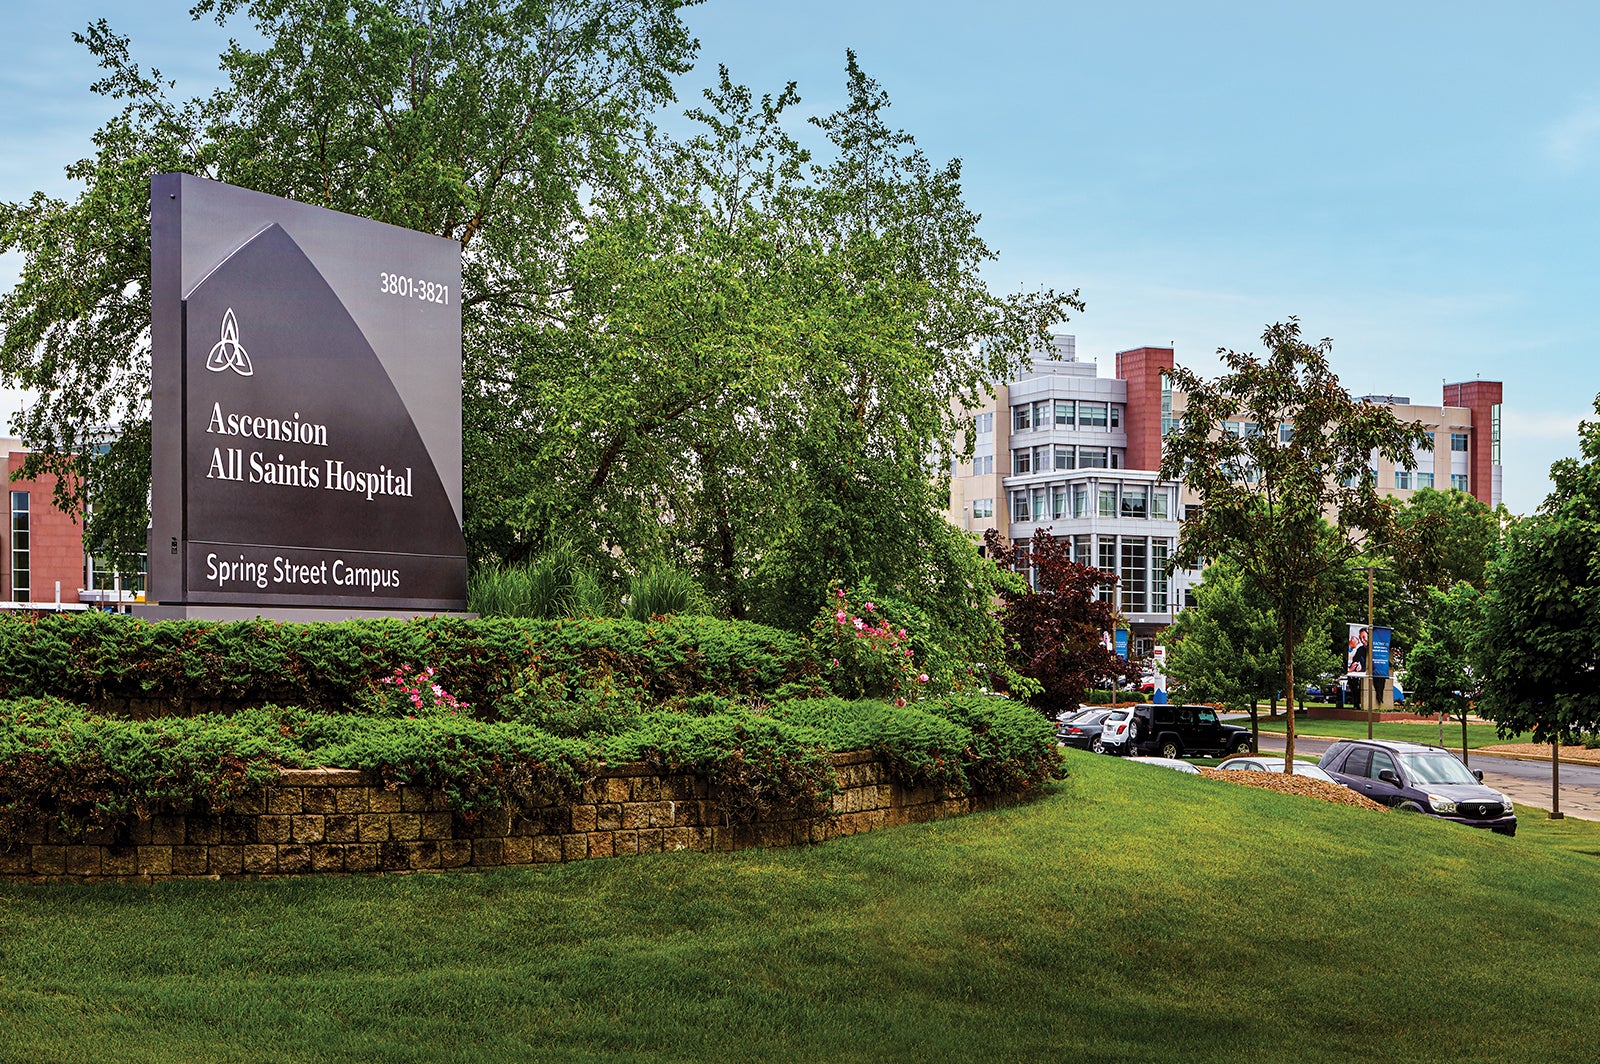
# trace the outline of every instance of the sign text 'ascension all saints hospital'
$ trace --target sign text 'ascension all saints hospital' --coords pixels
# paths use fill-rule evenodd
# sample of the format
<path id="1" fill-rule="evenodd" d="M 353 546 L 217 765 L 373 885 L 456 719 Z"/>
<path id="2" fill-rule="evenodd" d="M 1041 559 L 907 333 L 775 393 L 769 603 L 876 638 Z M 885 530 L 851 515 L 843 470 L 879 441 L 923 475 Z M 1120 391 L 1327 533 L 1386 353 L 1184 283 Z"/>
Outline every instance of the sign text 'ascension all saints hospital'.
<path id="1" fill-rule="evenodd" d="M 465 610 L 466 562 L 461 515 L 461 381 L 460 246 L 456 242 L 186 175 L 171 174 L 152 181 L 152 525 L 149 561 L 150 617 L 224 617 L 327 609 L 329 616 Z"/>

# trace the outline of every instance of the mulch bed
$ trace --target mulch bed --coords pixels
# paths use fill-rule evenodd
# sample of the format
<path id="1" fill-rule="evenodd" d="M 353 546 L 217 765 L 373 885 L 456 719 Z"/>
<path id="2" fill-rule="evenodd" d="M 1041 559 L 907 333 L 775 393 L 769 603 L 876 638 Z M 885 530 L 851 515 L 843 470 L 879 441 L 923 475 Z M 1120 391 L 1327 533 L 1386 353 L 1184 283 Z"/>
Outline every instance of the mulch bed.
<path id="1" fill-rule="evenodd" d="M 1386 811 L 1386 807 L 1342 785 L 1298 775 L 1241 770 L 1223 770 L 1201 767 L 1200 774 L 1209 779 L 1218 779 L 1246 786 L 1250 786 L 1378 811 Z"/>

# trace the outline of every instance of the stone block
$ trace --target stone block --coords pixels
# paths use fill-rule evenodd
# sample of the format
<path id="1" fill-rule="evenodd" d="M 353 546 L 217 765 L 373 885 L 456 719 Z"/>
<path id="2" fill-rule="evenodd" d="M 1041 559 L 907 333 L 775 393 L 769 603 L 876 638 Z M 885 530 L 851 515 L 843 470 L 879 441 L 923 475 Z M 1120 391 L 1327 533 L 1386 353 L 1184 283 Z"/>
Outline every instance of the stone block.
<path id="1" fill-rule="evenodd" d="M 358 815 L 358 836 L 361 843 L 376 843 L 388 840 L 390 836 L 389 828 L 390 816 L 380 813 L 364 813 Z"/>
<path id="2" fill-rule="evenodd" d="M 454 829 L 453 814 L 446 812 L 435 812 L 431 811 L 420 814 L 420 837 L 424 839 L 447 839 L 453 837 Z"/>
<path id="3" fill-rule="evenodd" d="M 102 847 L 97 845 L 70 845 L 65 848 L 64 860 L 65 872 L 70 875 L 85 876 L 101 874 Z"/>
<path id="4" fill-rule="evenodd" d="M 532 839 L 533 849 L 533 858 L 535 862 L 544 863 L 559 862 L 563 860 L 561 838 L 554 835 L 540 835 Z"/>
<path id="5" fill-rule="evenodd" d="M 658 777 L 650 776 L 633 777 L 629 780 L 630 786 L 630 800 L 637 802 L 652 802 L 661 800 L 661 782 Z"/>
<path id="6" fill-rule="evenodd" d="M 392 840 L 377 844 L 377 863 L 379 871 L 403 871 L 410 867 L 410 855 L 407 843 Z"/>
<path id="7" fill-rule="evenodd" d="M 369 789 L 364 786 L 334 787 L 335 806 L 339 813 L 363 813 L 369 811 L 368 797 Z"/>
<path id="8" fill-rule="evenodd" d="M 584 782 L 580 789 L 579 803 L 587 805 L 594 805 L 604 800 L 604 780 L 592 779 Z"/>
<path id="9" fill-rule="evenodd" d="M 267 811 L 267 798 L 268 790 L 264 787 L 258 787 L 250 790 L 236 797 L 231 803 L 231 810 L 238 814 L 250 816 L 258 815 Z"/>
<path id="10" fill-rule="evenodd" d="M 180 816 L 166 815 L 151 818 L 151 844 L 168 846 L 186 843 L 186 826 L 184 818 Z"/>
<path id="11" fill-rule="evenodd" d="M 602 801 L 609 803 L 620 803 L 630 800 L 630 782 L 629 778 L 609 777 L 601 780 Z"/>
<path id="12" fill-rule="evenodd" d="M 312 868 L 310 846 L 301 844 L 287 844 L 277 846 L 278 872 L 288 874 L 301 874 L 310 872 Z"/>
<path id="13" fill-rule="evenodd" d="M 424 788 L 412 786 L 405 786 L 400 789 L 399 793 L 400 803 L 400 812 L 422 812 L 427 810 L 429 805 L 428 794 Z"/>
<path id="14" fill-rule="evenodd" d="M 410 840 L 402 844 L 406 852 L 409 866 L 413 869 L 436 869 L 441 867 L 441 858 L 438 843 L 432 840 Z"/>
<path id="15" fill-rule="evenodd" d="M 614 853 L 618 855 L 631 855 L 639 853 L 639 836 L 637 831 L 623 830 L 613 833 L 613 845 Z"/>
<path id="16" fill-rule="evenodd" d="M 188 819 L 186 840 L 189 845 L 206 846 L 214 845 L 222 842 L 222 827 L 220 819 L 216 817 L 201 817 L 195 816 Z"/>
<path id="17" fill-rule="evenodd" d="M 101 863 L 101 872 L 106 875 L 126 877 L 138 874 L 137 857 L 137 850 L 129 845 L 122 847 L 108 847 L 103 853 Z M 0 870 L 4 869 L 4 856 L 0 854 Z"/>
<path id="18" fill-rule="evenodd" d="M 241 847 L 242 871 L 249 874 L 274 874 L 278 868 L 278 847 L 270 844 L 252 844 Z"/>
<path id="19" fill-rule="evenodd" d="M 637 832 L 638 842 L 638 853 L 658 853 L 663 852 L 664 846 L 663 833 L 662 829 L 653 828 L 651 829 L 643 829 Z"/>
<path id="20" fill-rule="evenodd" d="M 401 804 L 400 791 L 374 788 L 369 791 L 368 799 L 370 811 L 377 813 L 396 813 L 401 811 Z"/>
<path id="21" fill-rule="evenodd" d="M 172 847 L 161 845 L 150 845 L 137 847 L 137 870 L 139 875 L 166 876 L 172 873 Z"/>
<path id="22" fill-rule="evenodd" d="M 292 816 L 291 835 L 294 842 L 304 844 L 322 842 L 325 837 L 325 817 L 321 815 L 307 814 Z"/>
<path id="23" fill-rule="evenodd" d="M 417 813 L 402 813 L 389 815 L 390 837 L 396 840 L 407 841 L 415 841 L 421 837 L 421 816 Z"/>
<path id="24" fill-rule="evenodd" d="M 610 857 L 614 855 L 613 836 L 610 831 L 597 831 L 589 833 L 587 840 L 587 856 L 591 858 L 599 858 Z"/>
<path id="25" fill-rule="evenodd" d="M 509 808 L 480 809 L 473 828 L 474 834 L 479 837 L 490 838 L 502 838 L 510 834 L 513 815 Z"/>
<path id="26" fill-rule="evenodd" d="M 334 789 L 329 787 L 309 787 L 304 789 L 303 798 L 303 807 L 305 812 L 309 814 L 325 815 L 338 812 Z"/>
<path id="27" fill-rule="evenodd" d="M 621 816 L 622 806 L 614 803 L 605 803 L 596 807 L 596 825 L 594 830 L 603 831 L 614 831 L 621 827 Z"/>
<path id="28" fill-rule="evenodd" d="M 560 836 L 563 861 L 572 861 L 586 859 L 588 855 L 587 834 L 565 834 Z"/>
<path id="29" fill-rule="evenodd" d="M 530 864 L 533 860 L 533 838 L 528 836 L 508 836 L 504 841 L 503 858 L 505 864 Z"/>
<path id="30" fill-rule="evenodd" d="M 471 863 L 472 857 L 472 842 L 468 840 L 451 838 L 437 841 L 441 867 L 448 868 L 455 868 L 465 866 Z"/>
<path id="31" fill-rule="evenodd" d="M 203 876 L 209 873 L 208 847 L 187 845 L 172 847 L 172 870 L 174 875 L 195 876 Z"/>
<path id="32" fill-rule="evenodd" d="M 208 859 L 211 873 L 221 875 L 239 875 L 243 870 L 243 846 L 224 844 L 209 848 Z"/>
<path id="33" fill-rule="evenodd" d="M 587 833 L 596 829 L 598 818 L 596 806 L 584 804 L 571 807 L 571 826 L 573 832 Z"/>
<path id="34" fill-rule="evenodd" d="M 302 813 L 304 809 L 302 788 L 292 787 L 274 787 L 268 791 L 267 808 L 268 813 L 280 815 L 290 815 Z"/>
<path id="35" fill-rule="evenodd" d="M 313 872 L 339 872 L 344 870 L 345 847 L 343 845 L 320 842 L 308 845 Z"/>
<path id="36" fill-rule="evenodd" d="M 336 814 L 324 817 L 324 841 L 331 843 L 347 843 L 359 841 L 359 814 Z"/>
<path id="37" fill-rule="evenodd" d="M 345 846 L 345 869 L 349 872 L 371 872 L 376 870 L 378 866 L 378 849 L 377 844 L 360 843 Z"/>
<path id="38" fill-rule="evenodd" d="M 505 846 L 503 838 L 480 838 L 473 841 L 473 864 L 485 867 L 497 866 L 503 863 Z"/>
<path id="39" fill-rule="evenodd" d="M 152 844 L 152 825 L 148 819 L 141 819 L 133 822 L 129 825 L 127 835 L 129 844 L 135 846 Z M 38 839 L 31 839 L 25 836 L 23 841 L 27 842 L 36 841 L 42 841 L 42 831 Z"/>
<path id="40" fill-rule="evenodd" d="M 227 845 L 241 845 L 254 841 L 255 818 L 251 816 L 229 814 L 219 818 L 221 836 L 220 841 Z"/>
<path id="41" fill-rule="evenodd" d="M 267 815 L 256 818 L 256 842 L 262 844 L 288 843 L 292 836 L 292 817 L 285 815 Z"/>

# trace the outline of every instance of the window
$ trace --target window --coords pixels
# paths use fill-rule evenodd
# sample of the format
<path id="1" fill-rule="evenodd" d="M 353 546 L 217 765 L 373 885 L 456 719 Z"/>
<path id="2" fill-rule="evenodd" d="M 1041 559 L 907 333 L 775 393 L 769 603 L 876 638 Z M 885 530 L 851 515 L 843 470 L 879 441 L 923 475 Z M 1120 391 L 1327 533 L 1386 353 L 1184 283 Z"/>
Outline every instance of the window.
<path id="1" fill-rule="evenodd" d="M 1151 595 L 1150 608 L 1152 612 L 1165 613 L 1169 608 L 1169 577 L 1166 569 L 1169 552 L 1169 541 L 1161 539 L 1156 539 L 1151 541 Z"/>
<path id="2" fill-rule="evenodd" d="M 1085 534 L 1073 537 L 1072 550 L 1072 559 L 1074 563 L 1082 565 L 1092 565 L 1091 544 L 1091 538 Z"/>
<path id="3" fill-rule="evenodd" d="M 1468 434 L 1452 432 L 1450 436 L 1452 452 L 1467 452 L 1468 448 Z"/>
<path id="4" fill-rule="evenodd" d="M 1279 426 L 1279 438 L 1280 444 L 1286 445 L 1292 442 L 1293 434 L 1293 426 L 1285 424 Z"/>
<path id="5" fill-rule="evenodd" d="M 1033 422 L 1035 430 L 1042 431 L 1050 427 L 1052 418 L 1051 409 L 1053 405 L 1051 401 L 1046 400 L 1033 403 Z"/>
<path id="6" fill-rule="evenodd" d="M 1068 516 L 1067 508 L 1068 504 L 1068 488 L 1064 485 L 1053 487 L 1052 494 L 1052 516 L 1056 519 L 1062 519 Z"/>
<path id="7" fill-rule="evenodd" d="M 1161 520 L 1169 520 L 1170 510 L 1170 491 L 1165 488 L 1156 488 L 1151 494 L 1151 510 L 1150 515 L 1152 519 Z"/>
<path id="8" fill-rule="evenodd" d="M 1078 447 L 1078 468 L 1108 468 L 1108 448 Z"/>
<path id="9" fill-rule="evenodd" d="M 993 433 L 994 412 L 986 412 L 976 416 L 975 420 L 976 426 L 976 431 L 980 434 Z"/>
<path id="10" fill-rule="evenodd" d="M 1048 471 L 1051 467 L 1051 448 L 1047 446 L 1039 446 L 1034 449 L 1034 458 L 1033 465 L 1035 472 L 1041 472 Z"/>
<path id="11" fill-rule="evenodd" d="M 1098 516 L 1108 518 L 1115 518 L 1117 514 L 1117 489 L 1115 485 L 1103 486 L 1099 489 L 1099 499 Z"/>
<path id="12" fill-rule="evenodd" d="M 1414 485 L 1412 472 L 1401 469 L 1396 469 L 1394 476 L 1396 489 L 1411 489 Z"/>
<path id="13" fill-rule="evenodd" d="M 1097 587 L 1096 598 L 1102 601 L 1110 600 L 1114 586 L 1114 580 L 1117 558 L 1115 537 L 1102 537 L 1098 544 L 1098 567 L 1107 578 L 1104 583 Z"/>
<path id="14" fill-rule="evenodd" d="M 1501 433 L 1502 429 L 1501 414 L 1502 404 L 1496 403 L 1491 406 L 1491 462 L 1495 465 L 1501 465 Z"/>
<path id="15" fill-rule="evenodd" d="M 1054 451 L 1054 468 L 1058 470 L 1069 470 L 1075 468 L 1075 461 L 1074 448 L 1070 446 L 1056 445 Z"/>
<path id="16" fill-rule="evenodd" d="M 1125 518 L 1132 518 L 1143 519 L 1148 517 L 1148 487 L 1125 485 L 1121 493 L 1121 516 Z"/>
<path id="17" fill-rule="evenodd" d="M 1107 403 L 1078 402 L 1078 428 L 1105 429 L 1108 423 Z"/>
<path id="18" fill-rule="evenodd" d="M 1112 404 L 1109 409 L 1110 428 L 1115 429 L 1120 426 L 1121 405 Z"/>
<path id="19" fill-rule="evenodd" d="M 1395 773 L 1395 765 L 1389 754 L 1382 751 L 1373 751 L 1371 763 L 1370 776 L 1374 779 L 1378 779 L 1385 772 Z"/>
<path id="20" fill-rule="evenodd" d="M 1450 480 L 1452 489 L 1464 492 L 1469 492 L 1469 479 L 1467 474 L 1451 474 Z"/>
<path id="21" fill-rule="evenodd" d="M 1012 473 L 1016 475 L 1025 474 L 1032 472 L 1032 448 L 1020 448 L 1012 451 Z"/>
<path id="22" fill-rule="evenodd" d="M 1033 490 L 1031 494 L 1032 502 L 1032 518 L 1035 522 L 1048 520 L 1049 515 L 1049 494 L 1046 489 L 1039 488 Z"/>
<path id="23" fill-rule="evenodd" d="M 975 518 L 992 518 L 994 515 L 994 501 L 992 497 L 991 498 L 979 499 L 973 501 L 972 508 L 972 516 Z"/>
<path id="24" fill-rule="evenodd" d="M 1142 537 L 1123 538 L 1121 544 L 1121 596 L 1124 609 L 1131 612 L 1147 612 L 1147 579 L 1148 541 Z"/>
<path id="25" fill-rule="evenodd" d="M 1027 405 L 1021 405 L 1012 408 L 1013 423 L 1012 427 L 1013 431 L 1027 431 L 1031 429 L 1031 407 Z"/>
<path id="26" fill-rule="evenodd" d="M 1073 486 L 1073 516 L 1077 518 L 1085 518 L 1089 516 L 1089 487 L 1085 484 L 1079 484 Z"/>
<path id="27" fill-rule="evenodd" d="M 1012 520 L 1020 522 L 1028 521 L 1030 517 L 1028 497 L 1028 493 L 1024 491 L 1012 492 Z"/>
<path id="28" fill-rule="evenodd" d="M 1074 401 L 1068 401 L 1056 400 L 1054 410 L 1054 420 L 1057 428 L 1070 428 L 1074 425 L 1076 405 Z"/>
<path id="29" fill-rule="evenodd" d="M 1415 485 L 1418 489 L 1434 487 L 1434 474 L 1431 472 L 1414 472 Z"/>
<path id="30" fill-rule="evenodd" d="M 30 547 L 29 542 L 30 494 L 25 491 L 12 491 L 11 496 L 11 533 L 12 541 L 11 558 L 13 601 L 26 602 L 30 597 Z"/>
<path id="31" fill-rule="evenodd" d="M 994 471 L 994 455 L 981 455 L 975 457 L 973 467 L 973 475 L 977 476 L 986 475 L 992 475 Z"/>

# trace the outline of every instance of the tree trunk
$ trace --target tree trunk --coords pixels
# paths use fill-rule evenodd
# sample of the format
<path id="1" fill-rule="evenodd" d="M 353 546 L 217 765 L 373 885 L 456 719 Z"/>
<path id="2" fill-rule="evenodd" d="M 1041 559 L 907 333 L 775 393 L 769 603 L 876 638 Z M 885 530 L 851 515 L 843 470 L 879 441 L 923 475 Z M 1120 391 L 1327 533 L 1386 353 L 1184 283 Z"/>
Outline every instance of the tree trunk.
<path id="1" fill-rule="evenodd" d="M 1292 773 L 1295 745 L 1295 720 L 1293 696 L 1294 688 L 1294 669 L 1293 662 L 1295 643 L 1293 636 L 1289 635 L 1285 637 L 1284 654 L 1286 706 L 1286 725 L 1285 774 Z"/>
<path id="2" fill-rule="evenodd" d="M 1461 713 L 1463 764 L 1469 764 L 1468 743 L 1468 733 L 1467 714 L 1464 709 Z"/>
<path id="3" fill-rule="evenodd" d="M 1250 715 L 1253 740 L 1255 748 L 1258 752 L 1260 747 L 1259 740 L 1260 733 L 1259 728 L 1259 699 L 1252 699 L 1250 706 Z"/>

